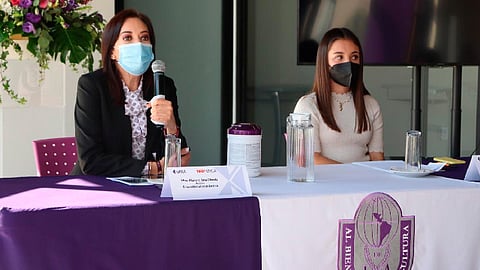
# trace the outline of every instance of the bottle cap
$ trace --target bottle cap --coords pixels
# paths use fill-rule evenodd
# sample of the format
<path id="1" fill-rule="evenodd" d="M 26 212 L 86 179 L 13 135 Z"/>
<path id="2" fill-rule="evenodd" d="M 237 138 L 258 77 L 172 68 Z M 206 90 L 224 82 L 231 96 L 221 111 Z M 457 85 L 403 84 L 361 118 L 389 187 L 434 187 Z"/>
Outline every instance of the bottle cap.
<path id="1" fill-rule="evenodd" d="M 262 134 L 262 130 L 258 125 L 251 123 L 235 123 L 229 128 L 228 129 L 228 134 L 237 135 L 260 135 Z"/>

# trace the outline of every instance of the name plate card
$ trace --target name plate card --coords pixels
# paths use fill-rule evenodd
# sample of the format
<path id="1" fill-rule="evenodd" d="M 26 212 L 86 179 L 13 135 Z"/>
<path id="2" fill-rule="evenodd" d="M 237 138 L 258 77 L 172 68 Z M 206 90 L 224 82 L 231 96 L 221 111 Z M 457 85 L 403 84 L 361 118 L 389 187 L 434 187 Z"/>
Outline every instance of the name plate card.
<path id="1" fill-rule="evenodd" d="M 480 181 L 480 155 L 472 155 L 471 158 L 468 168 L 465 175 L 464 180 L 471 181 Z"/>
<path id="2" fill-rule="evenodd" d="M 175 200 L 204 199 L 243 197 L 252 196 L 251 186 L 245 165 L 229 165 L 227 166 L 219 166 L 197 167 L 192 166 L 184 167 L 168 167 L 164 177 L 164 183 L 162 188 L 161 197 L 171 197 Z"/>

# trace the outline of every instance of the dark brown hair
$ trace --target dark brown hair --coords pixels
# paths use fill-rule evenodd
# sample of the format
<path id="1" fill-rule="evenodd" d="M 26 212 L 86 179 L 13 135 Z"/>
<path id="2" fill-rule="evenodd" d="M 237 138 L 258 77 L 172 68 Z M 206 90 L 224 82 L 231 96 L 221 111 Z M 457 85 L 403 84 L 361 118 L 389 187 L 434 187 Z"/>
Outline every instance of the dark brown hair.
<path id="1" fill-rule="evenodd" d="M 147 26 L 154 55 L 155 55 L 155 38 L 154 29 L 150 19 L 145 15 L 133 9 L 126 9 L 119 12 L 113 17 L 110 20 L 105 27 L 102 35 L 101 54 L 103 67 L 103 71 L 107 74 L 107 79 L 109 91 L 116 104 L 124 104 L 125 98 L 124 91 L 123 93 L 121 79 L 114 60 L 111 59 L 112 51 L 117 40 L 120 34 L 121 28 L 126 20 L 130 18 L 138 18 Z M 153 74 L 150 68 L 143 75 L 143 84 L 142 86 L 144 97 L 153 97 Z"/>
<path id="2" fill-rule="evenodd" d="M 368 120 L 368 115 L 365 107 L 364 96 L 369 94 L 363 83 L 363 51 L 360 42 L 353 32 L 346 28 L 332 28 L 324 34 L 317 51 L 316 66 L 314 81 L 312 91 L 316 93 L 317 102 L 319 110 L 324 121 L 331 129 L 341 132 L 335 120 L 332 109 L 332 101 L 331 94 L 332 90 L 330 85 L 331 77 L 329 71 L 330 67 L 328 63 L 328 53 L 334 41 L 341 39 L 350 40 L 359 48 L 360 54 L 360 68 L 356 85 L 350 87 L 351 92 L 352 90 L 354 104 L 356 112 L 356 130 L 358 134 L 371 129 L 370 123 Z"/>

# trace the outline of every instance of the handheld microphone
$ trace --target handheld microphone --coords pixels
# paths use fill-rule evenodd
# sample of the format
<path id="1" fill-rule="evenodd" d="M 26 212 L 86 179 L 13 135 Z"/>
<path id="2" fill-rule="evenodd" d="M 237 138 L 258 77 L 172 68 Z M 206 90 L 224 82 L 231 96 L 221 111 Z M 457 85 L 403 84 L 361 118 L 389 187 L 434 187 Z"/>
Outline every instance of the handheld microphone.
<path id="1" fill-rule="evenodd" d="M 154 75 L 154 84 L 155 96 L 162 95 L 164 99 L 165 97 L 165 87 L 164 83 L 165 63 L 161 60 L 156 60 L 152 63 L 151 67 Z"/>
<path id="2" fill-rule="evenodd" d="M 159 60 L 154 60 L 151 66 L 154 76 L 154 96 L 151 100 L 150 102 L 152 102 L 157 99 L 165 99 L 165 64 L 163 61 Z M 152 120 L 151 121 L 159 127 L 163 126 L 165 124 L 163 123 Z"/>

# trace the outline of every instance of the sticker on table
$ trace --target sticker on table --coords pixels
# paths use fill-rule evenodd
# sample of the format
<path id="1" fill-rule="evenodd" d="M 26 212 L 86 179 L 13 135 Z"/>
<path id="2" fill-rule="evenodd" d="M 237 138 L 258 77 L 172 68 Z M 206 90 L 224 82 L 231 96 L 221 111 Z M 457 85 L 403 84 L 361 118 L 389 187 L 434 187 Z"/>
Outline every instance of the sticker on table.
<path id="1" fill-rule="evenodd" d="M 370 194 L 364 198 L 358 207 L 355 214 L 354 219 L 339 219 L 338 254 L 337 269 L 341 270 L 354 269 L 370 270 L 379 269 L 396 269 L 409 270 L 412 268 L 413 258 L 415 226 L 415 216 L 402 216 L 402 211 L 399 205 L 390 195 L 379 192 Z"/>

